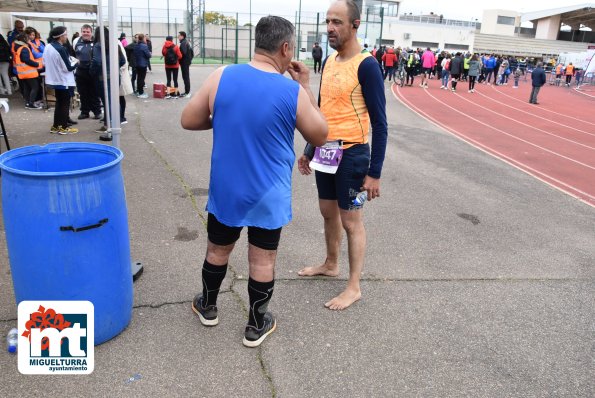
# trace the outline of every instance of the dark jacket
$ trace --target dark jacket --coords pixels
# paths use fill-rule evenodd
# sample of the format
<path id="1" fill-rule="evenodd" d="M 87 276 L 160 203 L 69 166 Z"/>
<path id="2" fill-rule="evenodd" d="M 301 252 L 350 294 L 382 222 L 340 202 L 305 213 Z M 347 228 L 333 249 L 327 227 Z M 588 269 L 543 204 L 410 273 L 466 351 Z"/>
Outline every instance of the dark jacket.
<path id="1" fill-rule="evenodd" d="M 21 52 L 21 61 L 29 66 L 37 68 L 40 66 L 38 62 L 35 62 L 32 56 L 29 45 L 19 41 L 14 40 L 15 46 L 15 55 L 16 53 L 20 47 L 24 47 L 22 51 Z"/>
<path id="2" fill-rule="evenodd" d="M 544 85 L 546 81 L 546 75 L 544 69 L 540 67 L 538 67 L 532 71 L 531 77 L 532 79 L 532 86 L 535 87 L 540 87 Z"/>
<path id="3" fill-rule="evenodd" d="M 460 56 L 456 56 L 451 60 L 450 67 L 450 73 L 453 75 L 461 74 L 463 71 L 463 58 Z"/>
<path id="4" fill-rule="evenodd" d="M 13 45 L 12 44 L 16 37 L 19 33 L 19 32 L 15 30 L 12 30 L 8 32 L 7 36 L 7 40 L 9 44 L 9 45 Z"/>
<path id="5" fill-rule="evenodd" d="M 162 54 L 165 59 L 168 49 L 173 46 L 173 50 L 177 57 L 177 61 L 176 64 L 172 64 L 172 65 L 165 64 L 165 68 L 167 69 L 171 68 L 174 69 L 178 69 L 180 65 L 180 61 L 182 58 L 182 54 L 178 46 L 174 43 L 171 41 L 166 40 L 163 46 L 162 50 Z"/>
<path id="6" fill-rule="evenodd" d="M 180 60 L 180 64 L 184 66 L 190 65 L 192 63 L 193 51 L 187 39 L 184 39 L 180 42 L 179 47 L 180 51 L 182 55 L 182 59 Z"/>
<path id="7" fill-rule="evenodd" d="M 93 41 L 86 41 L 82 38 L 77 41 L 75 48 L 74 47 L 76 57 L 79 61 L 77 69 L 76 74 L 83 73 L 83 71 L 88 71 L 90 67 L 93 54 Z"/>
<path id="8" fill-rule="evenodd" d="M 10 46 L 1 33 L 0 36 L 0 62 L 9 62 L 11 58 L 11 55 Z"/>
<path id="9" fill-rule="evenodd" d="M 129 64 L 129 67 L 134 68 L 136 67 L 136 60 L 134 54 L 134 48 L 136 47 L 137 43 L 133 41 L 125 47 L 126 56 L 128 60 Z"/>
<path id="10" fill-rule="evenodd" d="M 320 60 L 322 59 L 323 53 L 322 48 L 319 46 L 314 46 L 312 49 L 312 55 L 313 59 Z"/>
<path id="11" fill-rule="evenodd" d="M 101 81 L 103 80 L 102 69 L 102 55 L 101 46 L 100 42 L 95 42 L 93 48 L 93 55 L 90 70 L 91 75 L 95 76 Z M 109 80 L 110 64 L 110 59 L 109 46 L 107 46 L 106 50 L 106 60 L 107 58 L 106 67 Z M 118 51 L 119 55 L 118 64 L 120 68 L 125 64 L 126 60 L 124 54 L 120 51 Z"/>
<path id="12" fill-rule="evenodd" d="M 151 53 L 147 44 L 143 42 L 139 42 L 134 48 L 133 52 L 135 60 L 136 68 L 144 68 L 148 66 L 149 60 L 151 57 Z"/>

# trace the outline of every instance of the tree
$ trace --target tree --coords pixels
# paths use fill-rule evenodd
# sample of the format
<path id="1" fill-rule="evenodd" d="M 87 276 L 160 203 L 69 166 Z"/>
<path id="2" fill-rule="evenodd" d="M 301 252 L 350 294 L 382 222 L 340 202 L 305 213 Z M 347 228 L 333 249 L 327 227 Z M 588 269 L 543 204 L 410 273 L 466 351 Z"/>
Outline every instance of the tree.
<path id="1" fill-rule="evenodd" d="M 228 25 L 235 26 L 237 22 L 235 18 L 226 16 L 218 12 L 205 12 L 204 17 L 204 23 L 206 24 L 223 25 L 227 24 Z"/>

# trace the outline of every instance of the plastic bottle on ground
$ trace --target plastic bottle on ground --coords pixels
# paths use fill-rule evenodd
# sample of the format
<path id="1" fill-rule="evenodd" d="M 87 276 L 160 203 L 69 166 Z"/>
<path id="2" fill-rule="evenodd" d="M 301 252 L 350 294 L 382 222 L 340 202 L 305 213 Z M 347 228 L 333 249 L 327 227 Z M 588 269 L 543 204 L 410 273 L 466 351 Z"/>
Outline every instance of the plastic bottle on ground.
<path id="1" fill-rule="evenodd" d="M 9 353 L 15 353 L 17 352 L 18 340 L 18 330 L 17 328 L 13 328 L 8 332 L 7 339 L 7 349 Z"/>

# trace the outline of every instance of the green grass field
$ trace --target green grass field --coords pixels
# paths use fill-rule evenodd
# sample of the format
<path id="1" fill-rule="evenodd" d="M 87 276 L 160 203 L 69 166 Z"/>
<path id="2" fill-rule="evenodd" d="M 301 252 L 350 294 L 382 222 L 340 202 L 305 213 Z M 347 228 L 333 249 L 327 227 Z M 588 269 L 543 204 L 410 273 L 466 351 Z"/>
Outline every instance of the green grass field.
<path id="1" fill-rule="evenodd" d="M 197 57 L 193 59 L 192 64 L 205 64 L 212 65 L 231 64 L 235 63 L 235 58 L 224 58 L 222 63 L 222 58 L 203 58 Z M 155 57 L 151 59 L 151 65 L 163 65 L 164 61 L 163 57 Z M 250 59 L 246 58 L 239 58 L 237 63 L 241 64 L 250 62 Z M 307 60 L 305 61 L 301 60 L 307 65 L 311 67 L 313 64 L 312 60 Z"/>

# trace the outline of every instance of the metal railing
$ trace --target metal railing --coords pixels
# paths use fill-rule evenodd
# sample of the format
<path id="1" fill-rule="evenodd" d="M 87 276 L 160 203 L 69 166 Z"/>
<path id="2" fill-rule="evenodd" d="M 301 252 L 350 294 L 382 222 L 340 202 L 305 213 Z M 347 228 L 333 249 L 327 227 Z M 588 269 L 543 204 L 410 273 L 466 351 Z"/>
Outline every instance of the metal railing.
<path id="1" fill-rule="evenodd" d="M 398 17 L 399 21 L 420 23 L 429 24 L 436 24 L 448 26 L 459 27 L 466 27 L 472 29 L 478 29 L 481 27 L 481 23 L 474 21 L 467 21 L 450 19 L 446 19 L 439 16 L 422 16 L 406 15 L 402 15 Z"/>

